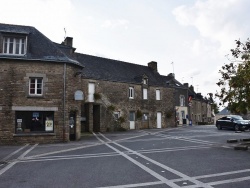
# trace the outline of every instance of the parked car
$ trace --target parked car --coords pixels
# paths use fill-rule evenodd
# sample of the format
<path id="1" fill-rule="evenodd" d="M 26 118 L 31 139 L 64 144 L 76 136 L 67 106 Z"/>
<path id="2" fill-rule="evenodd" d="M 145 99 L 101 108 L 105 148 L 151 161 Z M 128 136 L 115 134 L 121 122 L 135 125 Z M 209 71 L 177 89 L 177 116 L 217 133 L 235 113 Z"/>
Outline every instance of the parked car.
<path id="1" fill-rule="evenodd" d="M 223 128 L 234 129 L 235 131 L 246 130 L 250 129 L 250 120 L 244 120 L 241 116 L 235 115 L 229 115 L 231 116 L 226 116 L 221 118 L 216 121 L 216 126 L 218 130 L 221 130 Z"/>

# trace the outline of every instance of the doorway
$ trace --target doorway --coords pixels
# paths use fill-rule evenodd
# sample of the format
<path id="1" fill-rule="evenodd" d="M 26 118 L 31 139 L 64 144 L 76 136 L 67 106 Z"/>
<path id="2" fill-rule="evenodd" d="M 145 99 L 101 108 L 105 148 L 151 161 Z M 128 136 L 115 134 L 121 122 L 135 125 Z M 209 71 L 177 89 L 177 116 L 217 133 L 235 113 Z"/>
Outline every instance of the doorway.
<path id="1" fill-rule="evenodd" d="M 93 131 L 96 132 L 100 132 L 100 105 L 93 105 Z"/>
<path id="2" fill-rule="evenodd" d="M 70 112 L 69 121 L 69 140 L 71 141 L 75 141 L 76 139 L 76 113 L 72 112 L 71 114 Z"/>
<path id="3" fill-rule="evenodd" d="M 130 129 L 135 129 L 135 112 L 129 112 L 129 117 L 130 125 Z"/>
<path id="4" fill-rule="evenodd" d="M 157 112 L 157 128 L 162 128 L 161 120 L 162 118 L 161 112 Z"/>

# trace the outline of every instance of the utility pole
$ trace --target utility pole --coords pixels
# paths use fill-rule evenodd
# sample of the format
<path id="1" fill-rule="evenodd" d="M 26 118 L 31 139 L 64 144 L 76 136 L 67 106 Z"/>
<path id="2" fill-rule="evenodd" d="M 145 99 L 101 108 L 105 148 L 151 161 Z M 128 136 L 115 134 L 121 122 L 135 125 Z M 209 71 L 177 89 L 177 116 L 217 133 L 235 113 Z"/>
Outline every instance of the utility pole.
<path id="1" fill-rule="evenodd" d="M 173 75 L 174 73 L 174 62 L 171 63 L 173 67 Z"/>
<path id="2" fill-rule="evenodd" d="M 199 88 L 198 87 L 200 85 L 195 85 L 197 86 L 197 93 L 198 91 Z"/>

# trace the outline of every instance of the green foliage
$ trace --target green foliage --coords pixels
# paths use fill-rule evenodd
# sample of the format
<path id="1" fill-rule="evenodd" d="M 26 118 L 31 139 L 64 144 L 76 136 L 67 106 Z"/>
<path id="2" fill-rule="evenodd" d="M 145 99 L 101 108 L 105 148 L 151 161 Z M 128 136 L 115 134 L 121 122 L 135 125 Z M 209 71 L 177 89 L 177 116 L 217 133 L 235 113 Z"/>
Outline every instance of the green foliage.
<path id="1" fill-rule="evenodd" d="M 219 108 L 217 103 L 215 101 L 211 106 L 214 111 L 215 114 L 218 114 L 219 112 Z"/>
<path id="2" fill-rule="evenodd" d="M 139 109 L 138 109 L 136 113 L 136 117 L 138 120 L 141 119 L 143 114 L 142 113 Z"/>
<path id="3" fill-rule="evenodd" d="M 110 111 L 114 111 L 115 110 L 115 106 L 111 105 L 110 106 L 109 105 L 107 109 Z"/>
<path id="4" fill-rule="evenodd" d="M 120 124 L 124 123 L 125 122 L 125 118 L 121 116 L 122 117 L 120 117 L 117 119 Z"/>
<path id="5" fill-rule="evenodd" d="M 122 127 L 118 127 L 117 130 L 118 131 L 126 131 L 126 129 Z"/>
<path id="6" fill-rule="evenodd" d="M 97 93 L 94 93 L 94 99 L 97 100 L 101 99 L 101 94 Z"/>
<path id="7" fill-rule="evenodd" d="M 222 102 L 222 104 L 227 104 L 230 111 L 236 113 L 247 113 L 248 109 L 250 109 L 250 52 L 250 40 L 248 39 L 244 44 L 240 40 L 236 40 L 236 48 L 231 50 L 232 56 L 234 59 L 230 61 L 230 63 L 224 65 L 219 72 L 222 77 L 217 84 L 220 88 L 220 92 L 217 92 L 216 95 Z"/>

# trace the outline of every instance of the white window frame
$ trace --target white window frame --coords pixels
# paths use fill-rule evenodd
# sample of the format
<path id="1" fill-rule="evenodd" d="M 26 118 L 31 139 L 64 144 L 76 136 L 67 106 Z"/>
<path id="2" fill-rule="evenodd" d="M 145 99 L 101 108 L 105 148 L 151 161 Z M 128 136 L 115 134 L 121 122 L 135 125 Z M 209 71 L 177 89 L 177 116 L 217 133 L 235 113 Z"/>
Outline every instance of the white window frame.
<path id="1" fill-rule="evenodd" d="M 156 100 L 161 100 L 161 94 L 160 89 L 156 89 Z"/>
<path id="2" fill-rule="evenodd" d="M 146 100 L 148 99 L 148 89 L 147 88 L 143 88 L 143 99 Z"/>
<path id="3" fill-rule="evenodd" d="M 117 119 L 121 118 L 120 117 L 120 111 L 115 111 L 114 113 L 114 117 Z"/>
<path id="4" fill-rule="evenodd" d="M 134 87 L 129 87 L 129 99 L 134 99 Z"/>
<path id="5" fill-rule="evenodd" d="M 143 84 L 147 85 L 148 83 L 148 79 L 146 78 L 143 79 Z"/>
<path id="6" fill-rule="evenodd" d="M 24 37 L 4 37 L 3 40 L 3 54 L 16 55 L 24 55 L 26 54 L 27 42 L 27 36 L 26 38 Z M 12 42 L 11 42 L 11 38 L 12 40 Z M 13 43 L 14 44 L 10 44 L 12 43 Z M 18 52 L 17 50 L 18 48 Z M 10 46 L 11 45 L 13 46 Z"/>
<path id="7" fill-rule="evenodd" d="M 185 106 L 185 96 L 184 95 L 180 95 L 180 106 Z"/>
<path id="8" fill-rule="evenodd" d="M 88 87 L 88 102 L 94 102 L 94 98 L 95 88 L 95 83 L 91 82 L 89 82 Z"/>
<path id="9" fill-rule="evenodd" d="M 43 94 L 43 78 L 39 77 L 33 77 L 29 78 L 29 95 L 32 96 L 42 96 Z M 35 81 L 34 86 L 34 88 L 31 87 L 31 80 L 34 80 Z M 31 89 L 34 89 L 34 93 L 31 93 Z M 42 93 L 38 93 L 38 91 L 40 88 L 41 92 Z M 41 83 L 38 83 L 38 80 L 41 80 Z M 41 84 L 41 87 L 39 88 L 38 85 Z"/>

